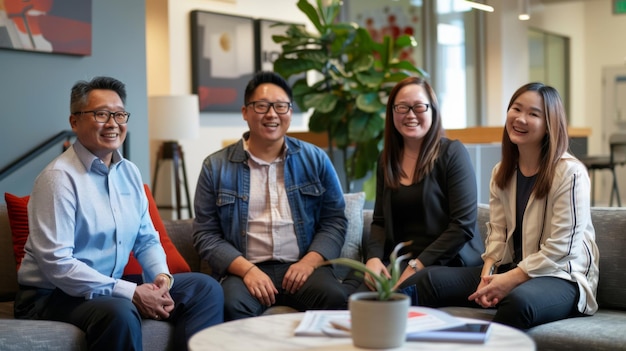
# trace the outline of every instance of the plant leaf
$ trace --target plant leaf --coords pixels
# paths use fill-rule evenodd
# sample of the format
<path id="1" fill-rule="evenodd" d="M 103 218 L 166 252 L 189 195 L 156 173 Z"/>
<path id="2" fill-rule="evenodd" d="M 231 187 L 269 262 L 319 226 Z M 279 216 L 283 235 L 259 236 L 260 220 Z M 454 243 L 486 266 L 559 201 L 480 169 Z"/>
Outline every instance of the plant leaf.
<path id="1" fill-rule="evenodd" d="M 355 179 L 359 179 L 365 177 L 369 174 L 372 174 L 371 178 L 375 178 L 375 174 L 374 169 L 376 165 L 376 161 L 380 152 L 379 143 L 377 139 L 381 139 L 383 137 L 378 137 L 358 144 L 358 146 L 352 156 L 355 159 L 353 163 L 355 169 L 351 169 L 352 175 Z M 371 191 L 374 195 L 376 185 L 374 180 Z M 367 179 L 366 183 L 370 181 Z M 365 190 L 365 183 L 364 188 Z"/>
<path id="2" fill-rule="evenodd" d="M 384 121 L 378 113 L 368 113 L 357 109 L 350 118 L 348 126 L 349 126 L 349 135 L 350 139 L 356 142 L 366 142 L 381 136 L 381 132 L 384 127 Z"/>
<path id="3" fill-rule="evenodd" d="M 338 100 L 337 96 L 331 93 L 321 92 L 323 93 L 311 93 L 306 95 L 303 99 L 304 105 L 308 108 L 314 108 L 318 112 L 323 114 L 328 113 L 334 110 Z"/>
<path id="4" fill-rule="evenodd" d="M 379 113 L 385 109 L 385 105 L 381 103 L 378 92 L 376 91 L 357 95 L 356 104 L 357 108 L 365 112 L 372 113 Z M 376 125 L 378 131 L 382 125 Z"/>
<path id="5" fill-rule="evenodd" d="M 405 34 L 396 38 L 394 45 L 396 48 L 417 47 L 418 43 L 414 36 L 409 35 Z"/>
<path id="6" fill-rule="evenodd" d="M 306 0 L 299 0 L 297 4 L 297 7 L 304 13 L 319 32 L 321 32 L 323 27 L 319 17 L 315 8 Z M 319 0 L 318 1 L 318 7 L 320 3 Z"/>

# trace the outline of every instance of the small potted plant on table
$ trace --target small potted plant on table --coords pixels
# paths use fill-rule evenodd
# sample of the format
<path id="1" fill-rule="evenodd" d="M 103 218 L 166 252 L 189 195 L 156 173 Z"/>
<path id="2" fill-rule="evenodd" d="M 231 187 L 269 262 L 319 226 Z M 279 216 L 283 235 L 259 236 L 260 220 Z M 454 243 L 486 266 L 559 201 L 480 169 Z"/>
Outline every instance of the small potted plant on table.
<path id="1" fill-rule="evenodd" d="M 406 295 L 395 292 L 396 286 L 401 274 L 400 262 L 410 257 L 410 253 L 404 254 L 398 257 L 398 253 L 401 248 L 411 244 L 410 241 L 397 244 L 390 256 L 390 263 L 387 268 L 390 278 L 382 274 L 377 274 L 371 270 L 362 262 L 347 258 L 339 258 L 326 261 L 324 264 L 339 264 L 347 266 L 371 277 L 370 283 L 375 287 L 375 291 L 353 293 L 349 299 L 349 306 L 351 322 L 351 334 L 354 345 L 358 347 L 379 349 L 400 347 L 404 343 L 406 336 L 406 328 L 410 298 Z"/>

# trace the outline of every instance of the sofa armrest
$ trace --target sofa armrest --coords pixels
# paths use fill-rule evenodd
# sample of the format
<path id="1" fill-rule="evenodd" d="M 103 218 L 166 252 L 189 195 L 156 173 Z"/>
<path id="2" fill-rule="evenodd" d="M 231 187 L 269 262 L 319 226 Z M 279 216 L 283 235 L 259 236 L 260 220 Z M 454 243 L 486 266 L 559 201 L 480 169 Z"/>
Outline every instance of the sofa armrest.
<path id="1" fill-rule="evenodd" d="M 595 239 L 599 253 L 599 278 L 597 292 L 597 301 L 600 308 L 626 310 L 626 272 L 623 267 L 626 267 L 626 255 L 623 254 L 626 250 L 626 239 L 624 233 L 624 229 L 626 226 L 626 208 L 616 208 L 592 207 L 591 211 L 592 221 L 595 231 Z"/>

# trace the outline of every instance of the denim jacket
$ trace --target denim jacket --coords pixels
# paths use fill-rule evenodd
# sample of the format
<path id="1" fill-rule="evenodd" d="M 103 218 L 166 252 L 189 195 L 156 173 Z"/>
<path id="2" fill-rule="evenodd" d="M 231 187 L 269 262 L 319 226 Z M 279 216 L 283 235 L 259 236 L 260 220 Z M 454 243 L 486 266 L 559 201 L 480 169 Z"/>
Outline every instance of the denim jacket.
<path id="1" fill-rule="evenodd" d="M 244 151 L 243 140 L 207 156 L 203 163 L 195 194 L 194 245 L 201 258 L 207 260 L 215 276 L 224 276 L 233 260 L 239 256 L 246 256 L 250 183 L 250 170 L 248 164 L 248 154 Z M 347 221 L 344 213 L 345 205 L 343 193 L 334 168 L 325 152 L 314 145 L 289 137 L 284 137 L 287 147 L 284 180 L 301 257 L 310 251 L 315 251 L 327 259 L 338 258 L 344 243 Z M 247 132 L 243 138 L 249 137 Z"/>

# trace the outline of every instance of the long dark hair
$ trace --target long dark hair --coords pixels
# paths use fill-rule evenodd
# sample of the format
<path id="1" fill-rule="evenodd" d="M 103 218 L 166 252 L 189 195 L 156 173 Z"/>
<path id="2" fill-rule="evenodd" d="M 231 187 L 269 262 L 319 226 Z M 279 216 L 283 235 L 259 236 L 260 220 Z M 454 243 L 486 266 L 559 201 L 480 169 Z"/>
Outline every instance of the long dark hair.
<path id="1" fill-rule="evenodd" d="M 509 103 L 507 112 L 519 96 L 528 91 L 536 91 L 542 98 L 547 130 L 542 142 L 541 151 L 540 167 L 533 191 L 536 197 L 540 199 L 548 195 L 551 187 L 557 164 L 563 155 L 568 149 L 569 143 L 565 110 L 560 96 L 556 88 L 535 82 L 520 87 L 513 95 Z M 502 190 L 507 186 L 516 170 L 519 158 L 519 150 L 517 145 L 512 143 L 505 127 L 503 131 L 501 164 L 494 177 L 495 184 Z"/>
<path id="2" fill-rule="evenodd" d="M 404 174 L 403 173 L 401 163 L 401 157 L 403 153 L 404 143 L 403 137 L 395 127 L 393 119 L 393 107 L 396 98 L 400 90 L 409 85 L 415 84 L 423 87 L 428 97 L 432 116 L 432 124 L 429 130 L 424 137 L 421 146 L 415 170 L 413 174 L 413 183 L 419 182 L 428 174 L 433 170 L 435 160 L 439 154 L 440 140 L 444 133 L 441 121 L 440 110 L 436 96 L 432 88 L 427 81 L 420 77 L 408 77 L 397 83 L 390 93 L 387 104 L 386 111 L 384 138 L 384 145 L 381 157 L 381 162 L 384 169 L 384 175 L 385 185 L 392 189 L 397 189 L 400 185 L 400 180 Z"/>

